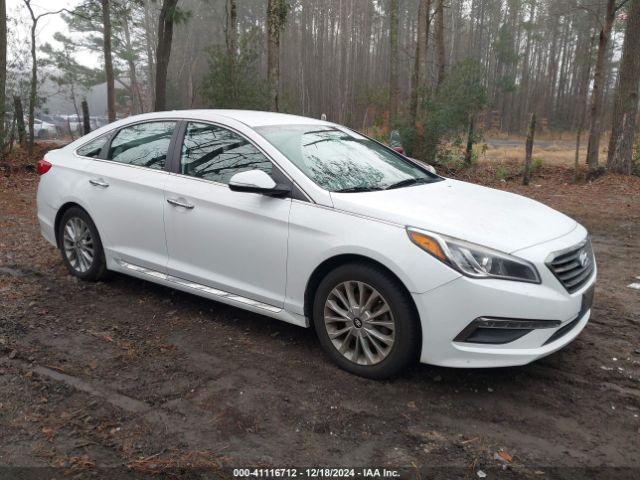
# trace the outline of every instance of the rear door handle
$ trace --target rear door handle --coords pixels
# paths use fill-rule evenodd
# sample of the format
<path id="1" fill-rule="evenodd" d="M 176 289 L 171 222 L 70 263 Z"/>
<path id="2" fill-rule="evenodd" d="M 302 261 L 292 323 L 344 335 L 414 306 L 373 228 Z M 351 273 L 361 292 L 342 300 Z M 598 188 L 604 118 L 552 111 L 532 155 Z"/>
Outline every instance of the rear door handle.
<path id="1" fill-rule="evenodd" d="M 105 188 L 110 186 L 109 185 L 107 182 L 106 182 L 102 180 L 98 180 L 90 179 L 89 182 L 91 185 Z"/>
<path id="2" fill-rule="evenodd" d="M 167 202 L 172 205 L 175 206 L 180 207 L 191 210 L 195 207 L 193 204 L 182 202 L 176 199 L 168 198 L 167 197 Z"/>

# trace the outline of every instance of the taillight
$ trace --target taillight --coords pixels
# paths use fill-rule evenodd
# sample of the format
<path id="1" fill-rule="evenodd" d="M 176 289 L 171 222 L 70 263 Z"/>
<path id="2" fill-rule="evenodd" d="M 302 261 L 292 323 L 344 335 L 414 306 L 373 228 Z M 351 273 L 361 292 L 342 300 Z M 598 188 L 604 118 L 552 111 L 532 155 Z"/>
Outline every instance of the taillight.
<path id="1" fill-rule="evenodd" d="M 37 162 L 37 173 L 38 175 L 42 175 L 46 173 L 51 169 L 52 165 L 52 164 L 44 159 L 42 159 Z"/>

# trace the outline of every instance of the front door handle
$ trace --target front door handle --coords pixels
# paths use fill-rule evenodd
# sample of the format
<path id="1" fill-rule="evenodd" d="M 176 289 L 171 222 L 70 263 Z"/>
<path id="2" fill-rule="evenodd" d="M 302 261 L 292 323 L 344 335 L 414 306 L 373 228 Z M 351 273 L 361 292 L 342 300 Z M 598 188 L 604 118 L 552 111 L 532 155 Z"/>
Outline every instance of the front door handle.
<path id="1" fill-rule="evenodd" d="M 195 207 L 193 204 L 182 202 L 176 199 L 167 198 L 167 202 L 172 205 L 175 206 L 180 207 L 191 210 Z"/>
<path id="2" fill-rule="evenodd" d="M 109 185 L 107 182 L 106 182 L 102 180 L 98 180 L 90 179 L 89 182 L 91 185 L 105 188 L 110 186 Z"/>

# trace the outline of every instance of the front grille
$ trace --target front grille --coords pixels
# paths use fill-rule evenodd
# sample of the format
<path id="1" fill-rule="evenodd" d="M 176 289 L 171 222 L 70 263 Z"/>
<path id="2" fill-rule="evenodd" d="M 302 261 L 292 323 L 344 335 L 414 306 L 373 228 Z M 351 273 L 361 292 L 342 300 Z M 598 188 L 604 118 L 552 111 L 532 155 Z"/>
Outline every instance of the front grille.
<path id="1" fill-rule="evenodd" d="M 547 264 L 550 269 L 556 277 L 569 293 L 573 293 L 581 288 L 591 277 L 594 271 L 595 263 L 593 252 L 590 239 L 587 241 L 569 250 L 557 253 Z"/>

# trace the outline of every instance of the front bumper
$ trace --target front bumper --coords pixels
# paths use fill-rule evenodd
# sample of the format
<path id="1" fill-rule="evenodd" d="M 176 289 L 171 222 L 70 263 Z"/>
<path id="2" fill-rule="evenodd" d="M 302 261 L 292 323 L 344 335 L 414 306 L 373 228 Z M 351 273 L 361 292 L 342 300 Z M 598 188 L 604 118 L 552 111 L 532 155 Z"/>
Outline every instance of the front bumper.
<path id="1" fill-rule="evenodd" d="M 534 263 L 539 271 L 543 283 L 537 284 L 489 279 L 480 280 L 462 277 L 423 294 L 412 294 L 420 315 L 423 335 L 421 362 L 435 365 L 451 367 L 480 368 L 524 365 L 559 350 L 577 337 L 586 325 L 591 313 L 590 302 L 583 303 L 583 297 L 591 291 L 596 279 L 596 269 L 588 281 L 577 291 L 569 294 L 544 264 L 549 253 L 578 243 L 586 237 L 585 229 L 580 227 L 569 234 L 555 240 L 514 253 Z M 462 341 L 464 331 L 478 318 L 512 319 L 561 322 L 550 328 L 534 328 L 514 340 L 503 343 L 475 343 L 471 341 Z"/>

